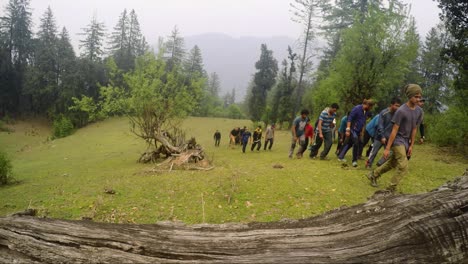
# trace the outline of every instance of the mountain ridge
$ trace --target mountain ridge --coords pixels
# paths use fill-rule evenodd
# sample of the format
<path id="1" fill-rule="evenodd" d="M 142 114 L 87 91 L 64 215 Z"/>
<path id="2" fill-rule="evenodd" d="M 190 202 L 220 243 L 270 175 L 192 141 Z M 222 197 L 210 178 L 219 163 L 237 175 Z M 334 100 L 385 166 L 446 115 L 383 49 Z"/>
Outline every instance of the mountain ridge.
<path id="1" fill-rule="evenodd" d="M 187 52 L 196 45 L 200 48 L 203 59 L 204 67 L 208 74 L 215 72 L 218 74 L 221 84 L 220 95 L 223 95 L 235 88 L 236 92 L 236 101 L 242 101 L 246 94 L 247 88 L 255 71 L 255 62 L 259 60 L 261 51 L 261 44 L 266 44 L 269 50 L 273 50 L 273 56 L 278 62 L 279 67 L 282 60 L 287 58 L 287 51 L 288 45 L 292 47 L 296 43 L 293 38 L 285 36 L 275 36 L 267 37 L 247 36 L 233 37 L 223 33 L 201 33 L 203 34 L 192 35 L 184 38 Z"/>

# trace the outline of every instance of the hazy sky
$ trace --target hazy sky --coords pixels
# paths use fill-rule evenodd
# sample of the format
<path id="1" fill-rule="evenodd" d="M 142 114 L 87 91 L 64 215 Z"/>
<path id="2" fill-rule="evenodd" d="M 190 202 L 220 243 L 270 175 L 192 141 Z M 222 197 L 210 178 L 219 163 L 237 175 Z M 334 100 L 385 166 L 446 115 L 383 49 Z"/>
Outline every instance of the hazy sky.
<path id="1" fill-rule="evenodd" d="M 292 0 L 161 0 L 134 0 L 130 1 L 116 0 L 32 0 L 31 5 L 33 12 L 33 20 L 35 25 L 39 25 L 39 19 L 44 13 L 48 5 L 51 7 L 60 30 L 64 25 L 68 30 L 76 48 L 80 36 L 76 35 L 90 22 L 92 16 L 96 15 L 99 21 L 104 22 L 108 31 L 111 32 L 124 8 L 128 10 L 135 9 L 143 32 L 149 43 L 157 43 L 157 36 L 168 36 L 176 24 L 183 37 L 202 33 L 221 32 L 233 37 L 248 36 L 288 36 L 296 39 L 299 35 L 301 30 L 300 26 L 290 20 L 291 14 L 289 4 Z M 416 19 L 418 28 L 423 38 L 429 29 L 438 22 L 438 10 L 436 2 L 429 0 L 402 0 L 412 4 L 412 13 Z M 0 17 L 8 0 L 0 0 Z"/>

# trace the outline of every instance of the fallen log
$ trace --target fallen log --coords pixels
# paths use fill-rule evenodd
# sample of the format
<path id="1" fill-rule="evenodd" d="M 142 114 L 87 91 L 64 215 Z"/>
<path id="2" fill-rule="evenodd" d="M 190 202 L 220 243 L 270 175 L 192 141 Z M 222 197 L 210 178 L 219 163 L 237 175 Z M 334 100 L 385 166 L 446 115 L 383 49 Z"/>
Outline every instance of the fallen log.
<path id="1" fill-rule="evenodd" d="M 69 262 L 100 263 L 448 263 L 460 263 L 468 260 L 468 174 L 465 175 L 429 193 L 406 195 L 377 192 L 366 203 L 347 208 L 340 208 L 312 218 L 265 223 L 231 224 L 204 224 L 188 226 L 177 222 L 162 222 L 150 225 L 108 224 L 88 221 L 71 221 L 20 216 L 0 217 L 0 263 L 65 263 Z"/>

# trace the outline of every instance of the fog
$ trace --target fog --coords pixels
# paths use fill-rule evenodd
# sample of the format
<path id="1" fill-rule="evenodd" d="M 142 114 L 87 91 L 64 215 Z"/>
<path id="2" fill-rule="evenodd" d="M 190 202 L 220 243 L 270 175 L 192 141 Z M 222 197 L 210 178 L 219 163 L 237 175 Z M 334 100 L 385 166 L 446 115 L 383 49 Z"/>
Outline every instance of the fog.
<path id="1" fill-rule="evenodd" d="M 106 25 L 108 32 L 111 32 L 124 8 L 128 10 L 135 9 L 138 16 L 142 31 L 150 44 L 156 43 L 158 36 L 168 36 L 176 24 L 182 35 L 187 36 L 216 32 L 223 33 L 232 37 L 251 36 L 261 37 L 286 36 L 297 39 L 300 34 L 301 29 L 299 25 L 291 21 L 290 4 L 293 0 L 240 0 L 236 1 L 228 0 L 136 0 L 130 1 L 112 0 L 31 0 L 34 24 L 37 28 L 39 20 L 49 5 L 52 9 L 59 29 L 65 26 L 68 30 L 72 39 L 73 44 L 77 49 L 80 36 L 76 35 L 90 22 L 93 15 Z M 412 5 L 411 13 L 416 19 L 418 29 L 422 37 L 439 21 L 437 3 L 431 0 L 403 0 Z M 9 0 L 0 0 L 2 13 Z"/>

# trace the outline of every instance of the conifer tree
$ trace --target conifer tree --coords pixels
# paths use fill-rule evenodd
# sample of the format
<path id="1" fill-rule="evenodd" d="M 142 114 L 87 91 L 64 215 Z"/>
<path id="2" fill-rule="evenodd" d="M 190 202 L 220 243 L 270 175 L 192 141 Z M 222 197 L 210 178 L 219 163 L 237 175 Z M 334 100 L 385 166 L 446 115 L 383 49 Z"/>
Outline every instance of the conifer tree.
<path id="1" fill-rule="evenodd" d="M 261 53 L 259 61 L 256 62 L 255 67 L 257 71 L 254 75 L 252 90 L 252 94 L 249 98 L 249 103 L 248 101 L 250 115 L 253 121 L 259 121 L 264 113 L 266 107 L 266 103 L 267 95 L 275 83 L 278 69 L 277 61 L 273 56 L 273 52 L 267 48 L 266 44 L 261 44 Z"/>
<path id="2" fill-rule="evenodd" d="M 28 64 L 28 59 L 30 58 L 32 50 L 32 21 L 30 7 L 30 0 L 10 0 L 5 8 L 5 10 L 0 18 L 0 33 L 3 39 L 3 56 L 6 60 L 1 63 L 5 66 L 3 78 L 9 78 L 4 81 L 5 87 L 3 87 L 2 92 L 5 96 L 6 104 L 1 106 L 7 111 L 15 112 L 20 111 L 25 103 L 24 97 L 22 96 L 24 87 L 24 74 Z"/>
<path id="3" fill-rule="evenodd" d="M 105 27 L 102 22 L 98 22 L 96 17 L 94 15 L 89 25 L 85 28 L 83 28 L 83 32 L 79 34 L 84 36 L 84 40 L 80 40 L 80 49 L 82 49 L 81 56 L 88 59 L 88 60 L 93 62 L 100 61 L 104 52 L 103 51 L 103 43 L 105 32 Z"/>

